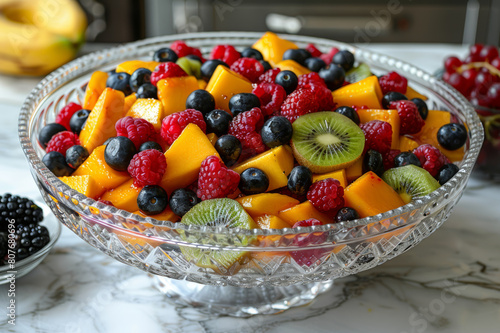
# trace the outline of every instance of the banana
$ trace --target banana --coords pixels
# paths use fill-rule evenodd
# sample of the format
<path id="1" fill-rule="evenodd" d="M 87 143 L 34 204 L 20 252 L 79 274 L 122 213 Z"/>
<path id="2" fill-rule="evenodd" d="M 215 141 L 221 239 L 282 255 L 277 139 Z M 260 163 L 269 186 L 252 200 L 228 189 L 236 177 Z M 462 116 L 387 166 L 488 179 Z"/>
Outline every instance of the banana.
<path id="1" fill-rule="evenodd" d="M 7 74 L 37 76 L 46 74 L 74 58 L 84 39 L 85 30 L 87 25 L 85 14 L 74 0 L 0 0 L 0 72 Z"/>

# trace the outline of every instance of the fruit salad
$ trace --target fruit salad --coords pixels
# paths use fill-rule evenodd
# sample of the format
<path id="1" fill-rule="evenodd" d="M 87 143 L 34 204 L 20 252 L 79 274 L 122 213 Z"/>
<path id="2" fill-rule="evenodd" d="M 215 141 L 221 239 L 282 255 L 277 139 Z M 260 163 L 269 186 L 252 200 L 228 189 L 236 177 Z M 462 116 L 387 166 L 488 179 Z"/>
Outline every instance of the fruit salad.
<path id="1" fill-rule="evenodd" d="M 70 103 L 60 111 L 55 122 L 46 125 L 40 132 L 38 140 L 46 153 L 42 161 L 61 181 L 86 196 L 122 210 L 156 219 L 191 225 L 249 229 L 279 229 L 339 223 L 375 215 L 400 207 L 435 190 L 454 176 L 464 155 L 468 136 L 467 128 L 447 111 L 429 109 L 425 97 L 411 88 L 405 77 L 395 71 L 376 77 L 367 65 L 358 62 L 352 52 L 335 48 L 322 52 L 312 43 L 303 48 L 268 32 L 251 46 L 238 50 L 231 45 L 216 45 L 207 56 L 180 40 L 155 52 L 152 59 L 125 61 L 108 72 L 96 71 L 91 76 L 80 104 Z M 213 255 L 225 268 L 240 260 L 244 252 L 218 254 L 194 248 L 181 248 L 183 255 L 203 267 L 212 267 Z M 312 265 L 314 256 L 308 250 L 289 253 L 298 264 Z M 318 238 L 298 240 L 298 246 L 323 241 Z M 243 237 L 238 240 L 243 246 L 254 240 Z"/>

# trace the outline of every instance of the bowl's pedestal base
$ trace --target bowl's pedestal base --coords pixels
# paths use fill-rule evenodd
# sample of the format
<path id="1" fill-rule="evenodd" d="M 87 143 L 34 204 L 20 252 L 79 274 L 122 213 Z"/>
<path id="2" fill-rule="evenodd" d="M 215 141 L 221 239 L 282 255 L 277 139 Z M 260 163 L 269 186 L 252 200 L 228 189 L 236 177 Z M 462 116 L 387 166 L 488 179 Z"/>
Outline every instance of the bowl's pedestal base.
<path id="1" fill-rule="evenodd" d="M 176 280 L 159 276 L 155 276 L 155 285 L 159 290 L 177 303 L 194 307 L 203 312 L 214 314 L 244 317 L 261 314 L 273 314 L 281 312 L 290 308 L 308 304 L 318 295 L 327 291 L 333 287 L 333 281 L 319 282 L 304 284 L 298 284 L 284 287 L 278 286 L 265 286 L 250 288 L 244 288 L 228 286 L 216 286 L 204 285 L 183 280 Z"/>

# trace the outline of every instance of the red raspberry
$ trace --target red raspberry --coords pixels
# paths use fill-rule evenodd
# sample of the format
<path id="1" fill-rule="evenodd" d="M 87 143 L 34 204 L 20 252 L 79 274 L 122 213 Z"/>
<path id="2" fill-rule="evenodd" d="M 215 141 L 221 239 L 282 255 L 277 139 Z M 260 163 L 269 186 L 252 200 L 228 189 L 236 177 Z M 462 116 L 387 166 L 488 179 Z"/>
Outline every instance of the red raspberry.
<path id="1" fill-rule="evenodd" d="M 205 200 L 217 198 L 223 198 L 234 192 L 238 187 L 240 176 L 237 172 L 227 168 L 218 157 L 213 155 L 208 157 L 202 162 L 199 174 L 197 195 L 201 200 Z"/>
<path id="2" fill-rule="evenodd" d="M 308 250 L 291 251 L 290 254 L 297 263 L 302 266 L 304 265 L 308 267 L 320 260 L 323 255 L 328 252 L 328 250 L 322 249 L 306 249 Z M 304 247 L 313 244 L 320 244 L 325 242 L 327 238 L 327 234 L 323 233 L 315 232 L 317 233 L 303 234 L 299 234 L 295 236 L 293 240 L 293 244 L 298 246 L 302 246 Z M 311 219 L 304 220 L 295 223 L 292 228 L 303 227 L 307 227 L 320 225 L 324 224 L 320 221 L 313 218 Z"/>
<path id="3" fill-rule="evenodd" d="M 187 125 L 191 123 L 195 124 L 204 132 L 206 132 L 206 124 L 203 117 L 203 114 L 199 111 L 192 109 L 188 109 L 181 112 L 174 113 L 164 118 L 162 122 L 161 132 L 161 136 L 167 144 L 171 145 L 178 137 L 182 132 Z"/>
<path id="4" fill-rule="evenodd" d="M 407 79 L 396 72 L 393 71 L 379 78 L 379 83 L 381 87 L 382 91 L 384 95 L 392 91 L 401 93 L 405 94 L 407 90 Z"/>
<path id="5" fill-rule="evenodd" d="M 387 170 L 394 167 L 394 158 L 402 152 L 398 149 L 392 149 L 387 152 L 387 153 L 383 155 L 383 159 L 384 169 Z"/>
<path id="6" fill-rule="evenodd" d="M 425 124 L 425 122 L 422 118 L 416 106 L 413 102 L 406 100 L 391 102 L 390 107 L 392 109 L 397 109 L 400 120 L 400 135 L 409 134 L 414 134 L 419 132 Z"/>
<path id="7" fill-rule="evenodd" d="M 359 126 L 365 134 L 365 142 L 364 153 L 371 149 L 375 150 L 379 152 L 383 155 L 390 151 L 392 140 L 392 125 L 384 121 L 377 120 L 373 120 Z"/>
<path id="8" fill-rule="evenodd" d="M 230 66 L 238 59 L 241 57 L 240 53 L 231 45 L 216 45 L 212 50 L 210 57 L 210 59 L 217 59 L 221 60 Z"/>
<path id="9" fill-rule="evenodd" d="M 277 74 L 282 70 L 279 68 L 275 68 L 267 71 L 258 77 L 257 83 L 275 83 L 275 81 Z"/>
<path id="10" fill-rule="evenodd" d="M 157 185 L 161 180 L 165 172 L 167 165 L 165 155 L 161 152 L 155 149 L 148 149 L 135 154 L 131 161 L 127 169 L 132 178 L 134 178 L 134 186 L 141 187 L 148 185 Z"/>
<path id="11" fill-rule="evenodd" d="M 322 86 L 326 88 L 327 86 L 324 81 L 319 75 L 319 74 L 315 72 L 311 72 L 311 73 L 300 75 L 298 78 L 298 86 L 296 87 L 301 88 L 306 87 L 310 84 L 311 85 L 317 85 Z"/>
<path id="12" fill-rule="evenodd" d="M 157 85 L 158 81 L 170 77 L 176 77 L 189 76 L 180 66 L 175 63 L 171 62 L 165 62 L 160 64 L 156 67 L 155 71 L 151 73 L 150 80 L 153 85 Z"/>
<path id="13" fill-rule="evenodd" d="M 316 97 L 318 105 L 318 111 L 331 111 L 335 109 L 335 105 L 331 91 L 327 88 L 319 85 L 310 85 L 310 89 L 312 92 Z"/>
<path id="14" fill-rule="evenodd" d="M 184 41 L 179 40 L 172 43 L 170 47 L 177 54 L 179 58 L 184 57 L 188 55 L 194 55 L 198 56 L 204 63 L 205 60 L 202 55 L 200 50 L 196 48 L 188 46 Z"/>
<path id="15" fill-rule="evenodd" d="M 307 89 L 301 88 L 294 91 L 289 95 L 287 97 L 281 106 L 281 115 L 284 116 L 288 119 L 293 123 L 299 116 L 304 115 L 310 113 L 317 112 L 319 108 L 319 102 L 311 89 Z"/>
<path id="16" fill-rule="evenodd" d="M 69 131 L 71 130 L 70 127 L 70 120 L 73 115 L 73 114 L 82 109 L 81 105 L 71 102 L 68 104 L 63 108 L 61 110 L 58 114 L 56 118 L 55 122 L 62 125 Z"/>
<path id="17" fill-rule="evenodd" d="M 274 114 L 278 114 L 280 110 L 281 105 L 286 97 L 286 93 L 283 87 L 277 84 L 273 83 L 260 83 L 253 89 L 252 93 L 256 95 L 259 99 L 261 103 L 261 109 L 264 115 L 268 116 Z"/>
<path id="18" fill-rule="evenodd" d="M 154 140 L 156 132 L 153 125 L 146 120 L 141 118 L 135 118 L 128 116 L 118 120 L 115 125 L 117 136 L 124 136 L 128 138 L 133 142 L 137 149 L 145 142 L 152 140 Z"/>
<path id="19" fill-rule="evenodd" d="M 424 144 L 414 149 L 413 152 L 419 159 L 423 168 L 429 172 L 434 178 L 442 166 L 450 162 L 445 155 L 443 155 L 439 149 L 429 144 Z"/>
<path id="20" fill-rule="evenodd" d="M 335 214 L 340 208 L 344 207 L 344 190 L 339 181 L 330 177 L 312 184 L 307 193 L 307 198 L 312 204 L 315 208 L 322 212 Z"/>
<path id="21" fill-rule="evenodd" d="M 258 60 L 251 58 L 240 58 L 234 62 L 230 67 L 230 69 L 242 75 L 253 83 L 257 82 L 258 78 L 264 73 L 264 68 L 262 64 Z"/>
<path id="22" fill-rule="evenodd" d="M 58 152 L 65 156 L 67 149 L 75 145 L 80 145 L 81 143 L 79 139 L 78 135 L 70 131 L 63 131 L 55 134 L 47 144 L 46 149 L 47 153 L 54 151 Z"/>
<path id="23" fill-rule="evenodd" d="M 310 53 L 312 57 L 320 57 L 322 54 L 322 52 L 318 49 L 317 48 L 314 44 L 310 43 L 306 46 L 305 50 L 306 49 Z"/>
<path id="24" fill-rule="evenodd" d="M 335 47 L 331 47 L 333 48 L 327 53 L 321 54 L 320 57 L 327 65 L 331 63 L 334 55 L 339 52 L 339 49 Z"/>
<path id="25" fill-rule="evenodd" d="M 251 110 L 243 112 L 234 117 L 230 124 L 228 134 L 232 135 L 238 138 L 242 145 L 242 153 L 240 159 L 245 159 L 251 156 L 264 152 L 266 148 L 265 144 L 264 144 L 260 135 L 260 131 L 264 123 L 264 116 L 262 112 L 259 108 L 252 108 Z"/>

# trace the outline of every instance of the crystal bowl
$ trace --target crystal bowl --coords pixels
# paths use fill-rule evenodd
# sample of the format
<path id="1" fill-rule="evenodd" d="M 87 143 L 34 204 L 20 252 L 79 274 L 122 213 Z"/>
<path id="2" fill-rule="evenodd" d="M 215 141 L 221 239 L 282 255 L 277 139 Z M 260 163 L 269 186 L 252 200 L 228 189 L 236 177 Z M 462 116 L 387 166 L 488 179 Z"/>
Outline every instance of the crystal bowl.
<path id="1" fill-rule="evenodd" d="M 433 232 L 446 220 L 462 195 L 483 142 L 483 131 L 480 120 L 471 105 L 457 91 L 428 73 L 397 59 L 330 40 L 290 35 L 282 35 L 302 47 L 314 42 L 324 53 L 332 47 L 349 50 L 355 54 L 357 61 L 368 63 L 376 74 L 394 70 L 406 76 L 413 87 L 429 97 L 429 108 L 449 110 L 470 129 L 466 152 L 458 173 L 448 182 L 437 190 L 406 205 L 385 213 L 349 222 L 312 227 L 248 230 L 192 226 L 144 217 L 111 207 L 84 196 L 61 182 L 40 161 L 44 153 L 37 141 L 38 132 L 47 123 L 54 121 L 56 113 L 69 101 L 82 101 L 85 86 L 93 71 L 111 69 L 121 62 L 134 59 L 151 59 L 154 51 L 176 40 L 183 40 L 208 55 L 212 47 L 218 44 L 231 44 L 240 50 L 251 45 L 260 37 L 261 33 L 220 32 L 176 35 L 144 40 L 90 54 L 71 62 L 52 73 L 40 82 L 27 98 L 22 108 L 19 120 L 19 133 L 21 144 L 30 166 L 33 177 L 47 203 L 60 221 L 89 244 L 117 260 L 152 274 L 159 289 L 175 302 L 196 307 L 206 312 L 239 316 L 276 313 L 292 307 L 309 303 L 318 295 L 332 287 L 334 279 L 357 273 L 379 265 L 407 251 Z M 228 267 L 222 259 L 230 252 L 244 252 L 240 261 Z M 295 240 L 310 237 L 322 240 L 303 247 L 294 246 Z M 292 259 L 302 255 L 310 259 L 305 263 Z M 208 263 L 207 267 L 196 266 L 199 259 Z"/>

